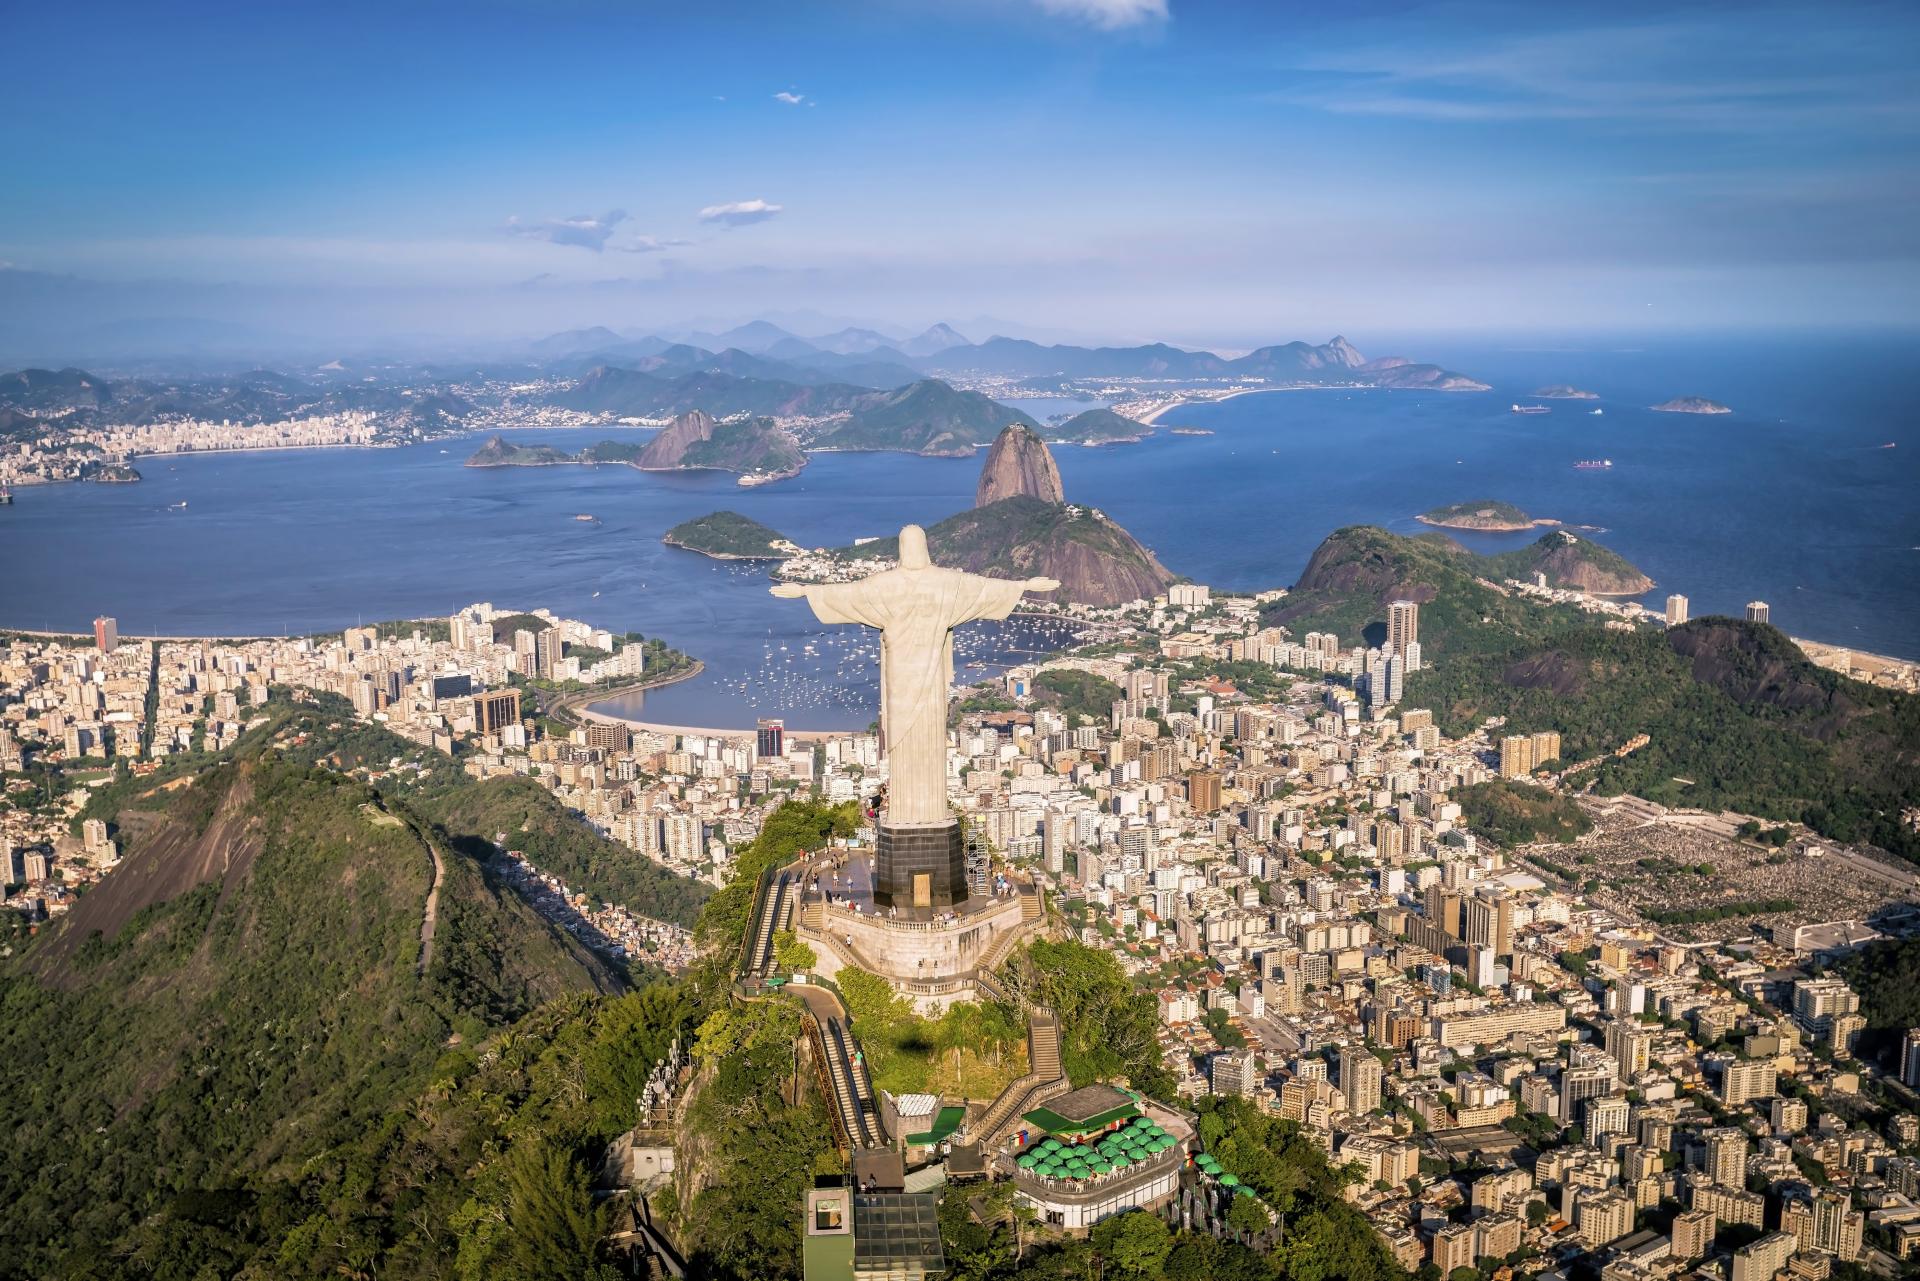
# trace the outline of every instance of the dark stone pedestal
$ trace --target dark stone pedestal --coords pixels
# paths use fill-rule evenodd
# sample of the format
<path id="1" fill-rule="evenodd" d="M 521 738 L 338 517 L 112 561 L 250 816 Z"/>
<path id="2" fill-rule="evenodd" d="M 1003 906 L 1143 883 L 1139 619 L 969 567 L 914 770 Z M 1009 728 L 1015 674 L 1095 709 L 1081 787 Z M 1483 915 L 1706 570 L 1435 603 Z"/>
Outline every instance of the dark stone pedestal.
<path id="1" fill-rule="evenodd" d="M 963 903 L 968 897 L 964 843 L 958 819 L 936 826 L 891 826 L 883 819 L 876 824 L 877 844 L 873 878 L 873 898 L 880 907 L 897 907 L 903 912 L 915 909 L 945 909 Z"/>

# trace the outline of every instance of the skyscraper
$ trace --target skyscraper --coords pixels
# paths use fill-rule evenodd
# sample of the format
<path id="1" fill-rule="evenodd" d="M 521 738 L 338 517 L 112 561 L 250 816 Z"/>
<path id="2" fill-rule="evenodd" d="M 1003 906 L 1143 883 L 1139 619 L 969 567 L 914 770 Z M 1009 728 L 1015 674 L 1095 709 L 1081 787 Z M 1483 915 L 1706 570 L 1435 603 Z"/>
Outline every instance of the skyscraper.
<path id="1" fill-rule="evenodd" d="M 1745 608 L 1745 616 L 1747 621 L 1757 623 L 1770 623 L 1770 607 L 1766 602 L 1756 600 L 1748 603 Z"/>
<path id="2" fill-rule="evenodd" d="M 1666 599 L 1665 614 L 1665 621 L 1668 628 L 1687 623 L 1689 615 L 1689 602 L 1687 596 L 1680 594 L 1672 594 Z"/>
<path id="3" fill-rule="evenodd" d="M 1389 610 L 1387 647 L 1392 654 L 1404 659 L 1407 653 L 1407 646 L 1418 642 L 1418 626 L 1419 606 L 1417 602 L 1403 599 L 1391 602 Z"/>
<path id="4" fill-rule="evenodd" d="M 1901 1060 L 1901 1081 L 1910 1087 L 1920 1087 L 1920 1028 L 1908 1029 L 1904 1037 Z"/>
<path id="5" fill-rule="evenodd" d="M 776 758 L 784 755 L 784 720 L 780 718 L 763 718 L 758 720 L 756 742 L 757 754 L 760 759 Z"/>
<path id="6" fill-rule="evenodd" d="M 118 639 L 116 618 L 101 615 L 94 620 L 94 633 L 97 647 L 102 654 L 110 654 L 116 649 Z"/>

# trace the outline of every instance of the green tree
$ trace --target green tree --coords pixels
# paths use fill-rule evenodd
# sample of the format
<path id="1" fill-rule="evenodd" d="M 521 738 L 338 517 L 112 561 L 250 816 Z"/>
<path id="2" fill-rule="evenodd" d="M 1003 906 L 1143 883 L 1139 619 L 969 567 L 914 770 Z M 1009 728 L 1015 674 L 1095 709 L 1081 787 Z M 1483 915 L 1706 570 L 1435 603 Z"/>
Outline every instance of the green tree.
<path id="1" fill-rule="evenodd" d="M 606 1210 L 594 1205 L 585 1171 L 570 1154 L 542 1141 L 517 1144 L 507 1155 L 506 1256 L 500 1274 L 514 1281 L 576 1281 L 591 1274 L 607 1222 Z"/>
<path id="2" fill-rule="evenodd" d="M 817 955 L 811 946 L 799 940 L 796 932 L 789 930 L 776 932 L 774 943 L 774 958 L 777 968 L 788 973 L 810 973 L 817 964 Z"/>
<path id="3" fill-rule="evenodd" d="M 1134 1211 L 1114 1216 L 1098 1223 L 1089 1235 L 1094 1248 L 1112 1264 L 1117 1276 L 1154 1277 L 1159 1275 L 1173 1246 L 1170 1230 L 1158 1217 L 1144 1212 Z"/>
<path id="4" fill-rule="evenodd" d="M 1226 1221 L 1234 1231 L 1250 1237 L 1267 1230 L 1272 1224 L 1272 1215 L 1255 1196 L 1235 1196 L 1229 1208 Z"/>

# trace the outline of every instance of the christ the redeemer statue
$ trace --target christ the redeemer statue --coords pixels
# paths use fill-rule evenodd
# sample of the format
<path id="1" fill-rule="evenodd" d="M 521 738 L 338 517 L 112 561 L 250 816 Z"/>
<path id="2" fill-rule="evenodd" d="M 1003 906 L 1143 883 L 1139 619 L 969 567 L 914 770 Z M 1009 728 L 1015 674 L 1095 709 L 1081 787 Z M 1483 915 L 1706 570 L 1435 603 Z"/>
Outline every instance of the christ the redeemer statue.
<path id="1" fill-rule="evenodd" d="M 806 599 L 821 623 L 858 623 L 881 630 L 882 723 L 889 767 L 886 809 L 880 820 L 881 846 L 876 866 L 876 898 L 884 902 L 910 894 L 914 906 L 942 906 L 966 898 L 965 884 L 947 885 L 946 859 L 909 857 L 902 839 L 916 849 L 932 850 L 924 829 L 940 829 L 942 847 L 950 843 L 958 867 L 959 835 L 947 798 L 947 706 L 953 678 L 952 630 L 973 619 L 1006 619 L 1027 591 L 1044 592 L 1059 587 L 1055 579 L 1003 580 L 932 565 L 923 529 L 910 524 L 899 533 L 899 566 L 856 582 L 810 586 L 783 584 L 771 588 L 775 596 Z M 915 884 L 912 873 L 934 871 L 931 881 Z M 898 846 L 903 858 L 891 868 L 890 852 Z"/>

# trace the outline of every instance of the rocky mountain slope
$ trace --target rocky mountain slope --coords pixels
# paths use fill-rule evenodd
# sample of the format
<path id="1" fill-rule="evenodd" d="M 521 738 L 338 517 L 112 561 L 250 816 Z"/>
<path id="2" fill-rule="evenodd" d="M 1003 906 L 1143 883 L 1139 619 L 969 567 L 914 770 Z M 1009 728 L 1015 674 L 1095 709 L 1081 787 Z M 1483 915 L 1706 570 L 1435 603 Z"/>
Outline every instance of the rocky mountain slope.
<path id="1" fill-rule="evenodd" d="M 996 402 L 980 392 L 961 391 L 938 379 L 925 379 L 891 391 L 871 392 L 855 400 L 845 421 L 825 427 L 812 442 L 821 447 L 852 450 L 895 450 L 938 456 L 964 456 L 994 438 L 1007 425 L 1037 426 L 1029 416 Z"/>
<path id="2" fill-rule="evenodd" d="M 975 507 L 984 507 L 998 500 L 1023 494 L 1048 503 L 1059 503 L 1065 499 L 1059 471 L 1046 445 L 1032 429 L 1014 423 L 1002 430 L 990 449 L 977 485 Z"/>
<path id="3" fill-rule="evenodd" d="M 1042 496 L 1060 493 L 1059 473 L 1046 446 L 1029 427 L 1014 425 L 998 436 L 977 484 L 977 506 L 936 523 L 927 530 L 930 554 L 936 564 L 999 577 L 1049 576 L 1062 583 L 1050 598 L 1096 605 L 1113 605 L 1159 595 L 1176 577 L 1124 529 L 1098 510 Z M 842 549 L 838 554 L 847 559 L 892 558 L 898 555 L 897 539 L 889 538 Z"/>
<path id="4" fill-rule="evenodd" d="M 1383 643 L 1388 603 L 1405 598 L 1421 604 L 1420 639 L 1427 658 L 1507 648 L 1516 637 L 1540 636 L 1554 628 L 1592 621 L 1570 607 L 1551 607 L 1526 599 L 1498 585 L 1502 567 L 1474 554 L 1439 532 L 1407 538 L 1373 526 L 1353 526 L 1334 531 L 1315 551 L 1291 592 L 1264 609 L 1262 618 L 1269 625 L 1286 625 L 1298 635 L 1310 630 L 1333 631 L 1345 646 Z"/>
<path id="5" fill-rule="evenodd" d="M 1637 596 L 1655 587 L 1654 581 L 1616 553 L 1592 541 L 1563 530 L 1552 530 L 1527 548 L 1482 558 L 1494 578 L 1533 581 L 1536 574 L 1544 574 L 1549 587 L 1602 596 Z"/>
<path id="6" fill-rule="evenodd" d="M 633 465 L 643 470 L 670 470 L 686 468 L 706 468 L 745 474 L 791 476 L 806 466 L 806 457 L 783 429 L 766 419 L 745 419 L 719 423 L 709 414 L 695 411 L 680 415 L 658 433 L 635 458 Z"/>
<path id="7" fill-rule="evenodd" d="M 1059 579 L 1061 587 L 1044 598 L 1105 606 L 1161 595 L 1176 577 L 1119 525 L 1096 509 L 1017 495 L 951 516 L 927 529 L 930 554 L 935 564 L 1008 579 L 1040 575 Z M 844 552 L 853 558 L 898 556 L 897 539 L 883 539 Z"/>

